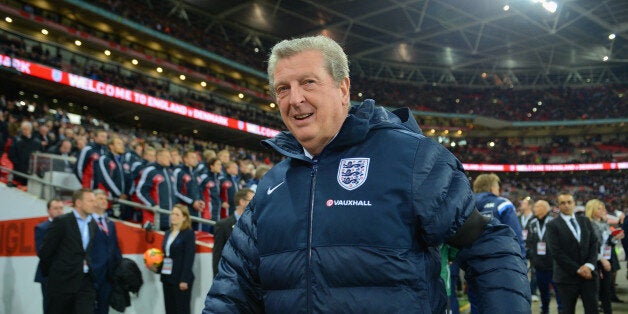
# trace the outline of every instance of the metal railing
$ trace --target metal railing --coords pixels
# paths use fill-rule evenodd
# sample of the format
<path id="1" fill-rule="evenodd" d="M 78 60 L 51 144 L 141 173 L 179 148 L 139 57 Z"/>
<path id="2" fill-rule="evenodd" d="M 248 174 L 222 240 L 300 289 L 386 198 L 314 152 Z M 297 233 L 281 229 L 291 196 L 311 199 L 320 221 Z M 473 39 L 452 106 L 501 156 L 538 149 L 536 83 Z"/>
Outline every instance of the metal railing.
<path id="1" fill-rule="evenodd" d="M 40 189 L 37 196 L 45 200 L 49 200 L 53 198 L 60 198 L 61 192 L 73 192 L 77 189 L 72 188 L 67 185 L 59 184 L 52 182 L 54 176 L 50 175 L 42 174 L 43 178 L 40 178 L 39 175 L 32 175 L 28 174 L 4 167 L 0 166 L 0 171 L 9 173 L 9 179 L 13 174 L 27 179 L 29 183 L 29 190 L 36 183 L 46 187 L 49 189 Z M 170 215 L 171 210 L 155 207 L 146 206 L 146 205 L 130 201 L 113 197 L 108 197 L 108 199 L 114 203 L 133 207 L 137 209 L 147 210 L 156 213 L 155 215 L 154 226 L 159 227 L 160 225 L 160 214 Z M 216 225 L 215 221 L 192 216 L 191 217 L 191 221 L 206 225 Z M 57 160 L 63 160 L 67 158 L 62 156 L 46 154 L 33 154 L 35 157 L 45 155 L 45 157 Z M 37 194 L 30 191 L 28 192 L 32 194 Z M 35 166 L 37 163 L 33 163 Z"/>

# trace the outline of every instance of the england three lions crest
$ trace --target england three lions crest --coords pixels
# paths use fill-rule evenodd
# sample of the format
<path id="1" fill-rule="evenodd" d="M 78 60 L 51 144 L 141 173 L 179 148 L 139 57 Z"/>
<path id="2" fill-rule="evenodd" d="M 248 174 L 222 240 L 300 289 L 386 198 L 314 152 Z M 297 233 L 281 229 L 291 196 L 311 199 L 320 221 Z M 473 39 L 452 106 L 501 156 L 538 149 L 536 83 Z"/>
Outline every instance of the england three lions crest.
<path id="1" fill-rule="evenodd" d="M 345 159 L 341 159 L 338 169 L 337 180 L 341 187 L 347 190 L 353 190 L 361 186 L 366 180 L 368 175 L 368 171 L 370 160 L 370 158 L 347 158 Z"/>

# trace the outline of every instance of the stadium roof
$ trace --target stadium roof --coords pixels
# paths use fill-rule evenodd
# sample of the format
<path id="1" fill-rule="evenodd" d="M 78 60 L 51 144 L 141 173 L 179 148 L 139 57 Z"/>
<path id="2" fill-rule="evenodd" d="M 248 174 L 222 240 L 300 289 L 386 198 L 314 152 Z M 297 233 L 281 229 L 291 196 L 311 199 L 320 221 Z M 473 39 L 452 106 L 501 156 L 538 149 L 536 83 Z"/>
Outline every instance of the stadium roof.
<path id="1" fill-rule="evenodd" d="M 303 0 L 278 1 L 258 0 L 173 0 L 169 1 L 153 1 L 153 5 L 169 6 L 172 14 L 196 23 L 205 23 L 209 29 L 223 25 L 239 28 L 248 34 L 247 38 L 267 50 L 276 40 L 315 34 L 324 34 L 341 42 L 349 54 L 352 65 L 352 74 L 378 79 L 397 80 L 411 83 L 483 86 L 499 85 L 521 87 L 627 83 L 628 44 L 628 1 L 622 0 L 472 0 L 345 0 L 325 1 Z"/>

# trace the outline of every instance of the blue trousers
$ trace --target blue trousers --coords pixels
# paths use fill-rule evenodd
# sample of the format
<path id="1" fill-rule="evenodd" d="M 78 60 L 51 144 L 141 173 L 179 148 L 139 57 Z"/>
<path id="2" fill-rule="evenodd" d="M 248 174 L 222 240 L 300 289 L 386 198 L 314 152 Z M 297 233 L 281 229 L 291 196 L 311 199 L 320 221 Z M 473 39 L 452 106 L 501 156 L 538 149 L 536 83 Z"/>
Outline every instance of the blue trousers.
<path id="1" fill-rule="evenodd" d="M 540 293 L 541 303 L 541 313 L 549 313 L 549 309 L 550 299 L 551 298 L 549 289 L 550 283 L 554 289 L 559 314 L 562 309 L 562 305 L 560 299 L 558 291 L 555 284 L 552 279 L 553 274 L 552 270 L 541 270 L 535 269 L 537 285 Z"/>

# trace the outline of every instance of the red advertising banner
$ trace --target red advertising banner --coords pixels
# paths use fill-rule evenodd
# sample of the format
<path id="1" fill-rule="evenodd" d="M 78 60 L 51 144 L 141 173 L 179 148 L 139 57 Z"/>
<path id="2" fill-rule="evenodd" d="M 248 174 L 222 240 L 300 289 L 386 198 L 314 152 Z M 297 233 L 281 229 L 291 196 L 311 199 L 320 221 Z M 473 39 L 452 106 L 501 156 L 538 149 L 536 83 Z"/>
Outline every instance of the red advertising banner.
<path id="1" fill-rule="evenodd" d="M 191 118 L 266 137 L 274 137 L 280 131 L 247 122 L 219 115 L 173 102 L 168 100 L 153 97 L 149 95 L 102 82 L 49 67 L 0 54 L 0 65 L 13 68 L 22 73 L 50 81 L 80 89 L 105 96 L 118 99 Z M 578 164 L 534 164 L 530 165 L 510 164 L 478 164 L 462 163 L 466 171 L 498 172 L 552 172 L 612 170 L 628 169 L 628 162 L 622 162 L 616 163 L 608 162 L 606 163 Z"/>
<path id="2" fill-rule="evenodd" d="M 34 231 L 36 225 L 48 219 L 44 216 L 43 217 L 8 220 L 0 221 L 0 257 L 15 256 L 37 256 L 36 252 Z M 150 232 L 147 236 L 147 232 L 139 226 L 134 226 L 131 223 L 116 221 L 116 228 L 119 246 L 122 254 L 141 254 L 146 250 L 150 248 L 160 248 L 164 238 L 163 232 Z M 208 245 L 196 245 L 196 253 L 209 253 L 213 249 Z"/>
<path id="3" fill-rule="evenodd" d="M 219 115 L 173 102 L 168 100 L 158 98 L 142 93 L 102 82 L 49 67 L 0 54 L 0 65 L 7 67 L 11 67 L 22 73 L 50 81 L 109 97 L 127 101 L 140 105 L 145 106 L 215 124 L 249 133 L 267 137 L 274 137 L 280 131 L 251 123 Z"/>

